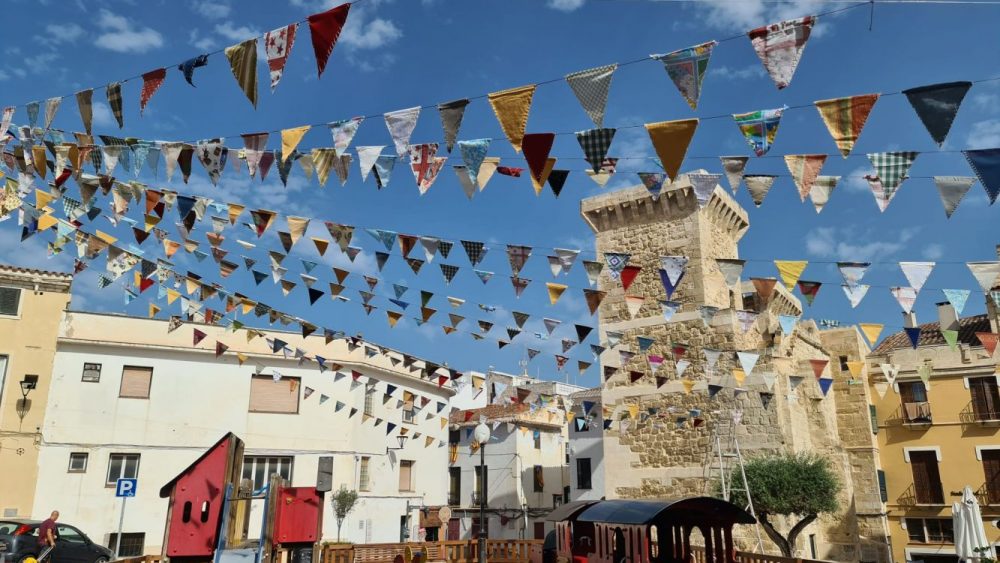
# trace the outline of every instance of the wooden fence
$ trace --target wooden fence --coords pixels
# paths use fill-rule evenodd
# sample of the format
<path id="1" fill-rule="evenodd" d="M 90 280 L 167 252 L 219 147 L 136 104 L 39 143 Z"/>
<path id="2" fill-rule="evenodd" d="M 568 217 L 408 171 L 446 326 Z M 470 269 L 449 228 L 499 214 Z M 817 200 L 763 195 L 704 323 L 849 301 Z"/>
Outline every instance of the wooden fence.
<path id="1" fill-rule="evenodd" d="M 735 559 L 739 563 L 827 563 L 829 562 L 800 558 L 790 558 L 781 556 L 755 553 L 742 551 L 737 551 Z M 704 547 L 692 546 L 692 551 L 694 563 L 706 563 Z"/>

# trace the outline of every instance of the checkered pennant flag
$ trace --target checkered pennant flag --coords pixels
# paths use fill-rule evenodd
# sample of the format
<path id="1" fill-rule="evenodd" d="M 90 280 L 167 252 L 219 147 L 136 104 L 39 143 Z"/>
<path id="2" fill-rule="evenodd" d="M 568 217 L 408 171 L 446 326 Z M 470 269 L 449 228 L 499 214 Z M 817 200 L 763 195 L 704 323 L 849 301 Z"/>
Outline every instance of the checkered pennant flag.
<path id="1" fill-rule="evenodd" d="M 606 157 L 610 146 L 616 132 L 615 128 L 600 128 L 577 132 L 576 137 L 585 155 L 586 160 L 590 163 L 595 173 L 600 172 L 602 164 Z"/>
<path id="2" fill-rule="evenodd" d="M 607 102 L 608 94 L 614 73 L 618 65 L 616 64 L 604 66 L 576 72 L 565 76 L 567 82 L 583 107 L 594 123 L 596 127 L 602 127 Z"/>
<path id="3" fill-rule="evenodd" d="M 485 256 L 486 250 L 483 242 L 462 240 L 461 243 L 466 252 L 471 264 L 475 266 L 479 264 Z"/>
<path id="4" fill-rule="evenodd" d="M 906 177 L 908 171 L 919 153 L 915 152 L 900 151 L 894 152 L 871 153 L 867 155 L 873 167 L 875 168 L 876 176 L 881 180 L 882 186 L 887 192 L 891 190 L 894 191 Z"/>
<path id="5" fill-rule="evenodd" d="M 458 266 L 451 265 L 441 263 L 440 267 L 447 284 L 450 284 L 453 279 L 459 270 Z"/>

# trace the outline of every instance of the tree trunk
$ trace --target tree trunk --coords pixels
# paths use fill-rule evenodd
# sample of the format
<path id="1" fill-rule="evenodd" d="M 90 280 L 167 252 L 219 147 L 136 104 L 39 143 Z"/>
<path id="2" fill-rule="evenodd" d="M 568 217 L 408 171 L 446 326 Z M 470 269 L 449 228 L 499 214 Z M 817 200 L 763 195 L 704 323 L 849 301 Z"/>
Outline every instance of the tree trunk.
<path id="1" fill-rule="evenodd" d="M 337 542 L 340 543 L 341 539 L 341 532 L 342 520 L 338 519 L 337 524 Z"/>
<path id="2" fill-rule="evenodd" d="M 759 513 L 759 521 L 768 537 L 777 545 L 783 556 L 788 557 L 793 557 L 793 549 L 800 533 L 817 518 L 817 514 L 811 514 L 807 515 L 792 527 L 785 537 L 769 522 L 767 513 Z"/>

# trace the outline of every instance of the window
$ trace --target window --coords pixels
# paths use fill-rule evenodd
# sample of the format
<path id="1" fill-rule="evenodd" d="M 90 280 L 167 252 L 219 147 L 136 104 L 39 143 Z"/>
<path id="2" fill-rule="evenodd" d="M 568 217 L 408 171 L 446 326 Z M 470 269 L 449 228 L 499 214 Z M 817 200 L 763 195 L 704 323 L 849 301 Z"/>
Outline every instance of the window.
<path id="1" fill-rule="evenodd" d="M 449 467 L 449 485 L 448 504 L 451 506 L 461 506 L 461 469 L 458 467 Z"/>
<path id="2" fill-rule="evenodd" d="M 399 491 L 404 492 L 413 491 L 413 471 L 414 461 L 410 460 L 400 460 L 399 475 Z"/>
<path id="3" fill-rule="evenodd" d="M 360 461 L 359 478 L 359 491 L 370 491 L 370 457 L 366 456 L 362 456 Z"/>
<path id="4" fill-rule="evenodd" d="M 253 375 L 251 380 L 249 412 L 260 413 L 297 414 L 299 406 L 299 378 L 282 377 L 278 382 L 270 375 Z"/>
<path id="5" fill-rule="evenodd" d="M 544 479 L 543 466 L 539 465 L 535 465 L 533 468 L 533 492 L 544 492 Z"/>
<path id="6" fill-rule="evenodd" d="M 909 541 L 912 543 L 954 543 L 954 536 L 953 523 L 952 519 L 936 518 L 906 518 L 905 520 Z"/>
<path id="7" fill-rule="evenodd" d="M 879 429 L 878 427 L 877 410 L 875 405 L 869 405 L 869 412 L 871 428 L 873 434 L 877 435 Z"/>
<path id="8" fill-rule="evenodd" d="M 114 486 L 119 478 L 137 478 L 139 464 L 140 458 L 140 454 L 111 454 L 109 460 L 109 465 L 106 483 L 107 486 Z"/>
<path id="9" fill-rule="evenodd" d="M 22 289 L 6 287 L 0 287 L 0 315 L 11 316 L 17 316 L 19 313 L 19 309 L 21 290 Z"/>
<path id="10" fill-rule="evenodd" d="M 488 468 L 484 474 L 480 466 L 476 466 L 474 469 L 475 479 L 474 488 L 475 498 L 475 504 L 479 504 L 479 498 L 485 490 L 488 494 L 489 489 L 488 484 Z"/>
<path id="11" fill-rule="evenodd" d="M 539 450 L 541 449 L 541 432 L 537 430 L 533 432 L 534 449 Z"/>
<path id="12" fill-rule="evenodd" d="M 840 369 L 843 373 L 849 371 L 848 360 L 848 356 L 840 355 L 839 360 Z"/>
<path id="13" fill-rule="evenodd" d="M 151 380 L 153 372 L 153 367 L 124 366 L 122 374 L 119 397 L 124 398 L 149 399 Z"/>
<path id="14" fill-rule="evenodd" d="M 886 476 L 885 472 L 882 470 L 877 470 L 877 479 L 879 488 L 880 498 L 883 503 L 887 502 L 888 498 Z"/>
<path id="15" fill-rule="evenodd" d="M 68 472 L 73 473 L 81 473 L 86 472 L 88 460 L 88 453 L 84 452 L 74 452 L 70 454 L 69 461 Z"/>
<path id="16" fill-rule="evenodd" d="M 971 392 L 973 412 L 977 421 L 983 421 L 996 420 L 1000 419 L 1000 393 L 997 385 L 996 376 L 969 378 L 969 387 Z"/>
<path id="17" fill-rule="evenodd" d="M 944 504 L 944 496 L 939 471 L 936 451 L 930 450 L 909 451 L 910 464 L 913 477 L 916 502 L 920 504 Z"/>
<path id="18" fill-rule="evenodd" d="M 577 482 L 577 488 L 588 490 L 592 488 L 592 483 L 591 479 L 592 475 L 590 458 L 577 458 L 576 462 Z"/>
<path id="19" fill-rule="evenodd" d="M 902 401 L 903 418 L 905 422 L 912 423 L 927 423 L 931 422 L 931 414 L 925 386 L 921 381 L 898 382 L 899 393 Z"/>
<path id="20" fill-rule="evenodd" d="M 99 382 L 100 378 L 102 365 L 98 363 L 83 363 L 82 382 Z"/>
<path id="21" fill-rule="evenodd" d="M 138 557 L 143 555 L 144 549 L 144 533 L 123 533 L 122 536 L 121 546 L 119 548 L 119 554 L 123 557 Z M 117 534 L 112 532 L 109 536 L 109 541 L 108 548 L 114 550 L 116 545 Z"/>
<path id="22" fill-rule="evenodd" d="M 254 490 L 260 489 L 268 483 L 271 475 L 275 474 L 279 475 L 287 481 L 291 482 L 292 474 L 293 458 L 286 456 L 281 457 L 275 456 L 246 456 L 243 463 L 242 476 L 243 479 L 248 479 L 252 481 Z"/>
<path id="23" fill-rule="evenodd" d="M 404 402 L 402 412 L 402 422 L 407 423 L 413 423 L 414 419 L 414 405 L 413 398 L 409 400 Z"/>
<path id="24" fill-rule="evenodd" d="M 562 494 L 554 494 L 553 497 L 553 503 L 552 505 L 553 509 L 557 508 L 563 504 L 563 498 Z"/>
<path id="25" fill-rule="evenodd" d="M 365 394 L 363 414 L 373 416 L 373 408 L 374 402 L 373 395 L 374 395 L 372 391 L 366 389 Z"/>
<path id="26" fill-rule="evenodd" d="M 985 477 L 985 487 L 987 492 L 988 504 L 1000 504 L 1000 449 L 982 449 L 981 454 Z"/>
<path id="27" fill-rule="evenodd" d="M 57 525 L 55 533 L 59 540 L 73 544 L 85 544 L 86 541 L 83 535 L 76 529 L 66 525 Z"/>

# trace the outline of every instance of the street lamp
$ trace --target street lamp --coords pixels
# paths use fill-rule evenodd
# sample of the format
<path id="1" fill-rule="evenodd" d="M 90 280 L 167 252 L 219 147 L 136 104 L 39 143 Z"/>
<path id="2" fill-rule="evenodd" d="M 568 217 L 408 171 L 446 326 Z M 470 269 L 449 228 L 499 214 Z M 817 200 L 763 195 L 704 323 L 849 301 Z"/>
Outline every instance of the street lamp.
<path id="1" fill-rule="evenodd" d="M 473 437 L 479 445 L 480 455 L 480 472 L 479 481 L 480 499 L 479 497 L 480 512 L 479 517 L 480 525 L 478 541 L 479 559 L 479 563 L 486 563 L 487 525 L 485 516 L 486 502 L 486 482 L 485 447 L 490 438 L 491 433 L 489 427 L 481 421 L 474 429 Z"/>

